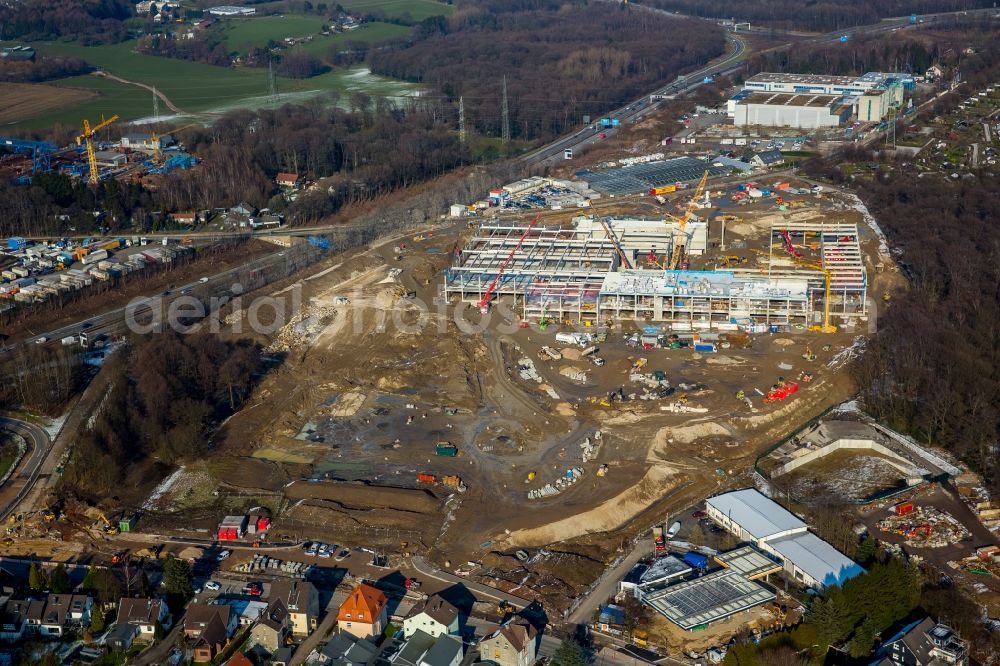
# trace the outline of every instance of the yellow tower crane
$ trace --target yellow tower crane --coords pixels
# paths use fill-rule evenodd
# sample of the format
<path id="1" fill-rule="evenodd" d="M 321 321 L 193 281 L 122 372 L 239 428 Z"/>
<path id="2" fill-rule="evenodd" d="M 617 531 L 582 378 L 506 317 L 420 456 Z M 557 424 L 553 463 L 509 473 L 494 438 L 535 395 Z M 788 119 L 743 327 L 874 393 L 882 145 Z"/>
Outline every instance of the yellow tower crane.
<path id="1" fill-rule="evenodd" d="M 686 241 L 685 232 L 686 225 L 697 207 L 709 175 L 709 171 L 706 169 L 693 194 L 690 200 L 683 216 L 679 218 L 669 214 L 667 215 L 678 222 L 678 238 L 674 245 L 669 265 L 670 270 L 676 270 L 681 263 L 684 254 Z"/>
<path id="2" fill-rule="evenodd" d="M 153 161 L 157 164 L 162 163 L 163 159 L 160 147 L 160 140 L 166 135 L 160 135 L 154 131 L 151 135 L 151 140 L 153 144 Z M 171 135 L 186 129 L 197 126 L 202 126 L 202 123 L 191 123 L 173 130 L 169 130 Z"/>
<path id="3" fill-rule="evenodd" d="M 834 333 L 838 330 L 836 326 L 830 323 L 830 308 L 832 275 L 830 270 L 824 267 L 823 263 L 797 259 L 793 259 L 794 263 L 799 266 L 804 268 L 808 268 L 822 272 L 824 275 L 825 286 L 824 309 L 824 315 L 823 324 L 811 326 L 808 330 L 813 332 Z"/>
<path id="4" fill-rule="evenodd" d="M 91 128 L 89 120 L 83 119 L 83 133 L 76 137 L 77 146 L 84 142 L 86 148 L 89 166 L 89 181 L 91 185 L 97 185 L 99 182 L 99 174 L 92 139 L 97 132 L 120 118 L 117 114 L 108 119 Z"/>

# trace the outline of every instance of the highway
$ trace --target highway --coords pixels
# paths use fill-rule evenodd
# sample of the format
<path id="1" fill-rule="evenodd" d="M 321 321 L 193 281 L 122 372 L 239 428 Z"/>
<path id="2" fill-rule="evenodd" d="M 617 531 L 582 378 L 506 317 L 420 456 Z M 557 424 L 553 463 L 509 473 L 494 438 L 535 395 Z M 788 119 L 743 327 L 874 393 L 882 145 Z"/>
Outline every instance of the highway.
<path id="1" fill-rule="evenodd" d="M 126 315 L 130 309 L 132 320 L 144 322 L 155 312 L 165 317 L 173 300 L 198 290 L 198 295 L 203 301 L 207 296 L 226 300 L 233 295 L 231 289 L 238 278 L 248 272 L 264 272 L 285 262 L 288 250 L 282 250 L 254 260 L 246 264 L 185 284 L 177 286 L 157 296 L 148 296 L 133 300 L 133 305 L 120 307 L 93 316 L 85 320 L 66 325 L 28 338 L 22 344 L 41 344 L 58 347 L 64 337 L 76 337 L 85 332 L 90 342 L 102 335 L 109 339 L 127 331 Z M 15 351 L 20 345 L 14 343 L 3 352 Z M 247 285 L 243 285 L 244 291 L 248 290 Z"/>
<path id="2" fill-rule="evenodd" d="M 48 453 L 52 443 L 48 433 L 38 425 L 22 420 L 6 417 L 0 417 L 0 429 L 12 431 L 20 435 L 25 439 L 27 446 L 24 457 L 0 490 L 0 495 L 3 499 L 3 505 L 0 509 L 0 521 L 5 520 L 32 488 L 38 476 L 40 468 Z"/>
<path id="3" fill-rule="evenodd" d="M 690 92 L 705 84 L 705 78 L 733 72 L 741 66 L 747 50 L 744 41 L 734 34 L 729 34 L 726 39 L 732 46 L 732 50 L 720 60 L 714 62 L 696 71 L 680 77 L 673 82 L 659 88 L 624 106 L 604 114 L 600 117 L 619 120 L 623 124 L 636 122 L 660 107 L 656 98 L 669 99 Z M 602 127 L 596 122 L 525 155 L 522 159 L 529 166 L 562 160 L 566 149 L 576 150 L 601 140 L 601 134 L 611 137 L 617 130 L 613 127 Z"/>

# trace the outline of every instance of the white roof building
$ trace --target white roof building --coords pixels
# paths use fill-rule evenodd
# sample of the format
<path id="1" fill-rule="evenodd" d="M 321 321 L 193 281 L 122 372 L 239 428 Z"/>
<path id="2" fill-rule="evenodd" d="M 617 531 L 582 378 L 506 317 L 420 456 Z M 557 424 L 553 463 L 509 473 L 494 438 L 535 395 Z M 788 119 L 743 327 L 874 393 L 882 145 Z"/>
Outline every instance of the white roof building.
<path id="1" fill-rule="evenodd" d="M 808 531 L 808 526 L 793 514 L 754 489 L 743 489 L 709 498 L 706 502 L 706 511 L 711 519 L 744 541 L 749 542 L 763 551 L 781 560 L 785 570 L 796 580 L 806 585 L 822 588 L 839 584 L 865 571 L 862 567 L 836 550 L 829 544 Z"/>

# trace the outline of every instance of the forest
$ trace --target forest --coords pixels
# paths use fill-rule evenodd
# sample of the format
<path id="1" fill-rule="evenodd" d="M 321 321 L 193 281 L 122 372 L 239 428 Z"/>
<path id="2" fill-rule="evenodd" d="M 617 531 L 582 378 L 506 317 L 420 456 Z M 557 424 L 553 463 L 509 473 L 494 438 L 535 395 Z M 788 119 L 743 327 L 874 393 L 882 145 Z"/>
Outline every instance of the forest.
<path id="1" fill-rule="evenodd" d="M 91 68 L 83 59 L 70 57 L 65 58 L 57 57 L 38 57 L 33 61 L 0 61 L 0 81 L 22 83 L 36 83 L 75 76 L 87 73 Z"/>
<path id="2" fill-rule="evenodd" d="M 641 4 L 693 16 L 732 19 L 783 29 L 791 29 L 823 32 L 876 23 L 887 17 L 907 16 L 912 13 L 923 14 L 975 9 L 994 6 L 993 0 L 881 0 L 875 3 L 868 0 L 818 0 L 811 2 L 802 2 L 798 0 L 637 0 Z"/>
<path id="3" fill-rule="evenodd" d="M 4 40 L 51 40 L 63 38 L 75 39 L 86 45 L 123 41 L 127 37 L 126 30 L 122 22 L 133 15 L 132 3 L 125 0 L 32 0 L 28 2 L 10 2 L 0 3 L 0 32 Z"/>
<path id="4" fill-rule="evenodd" d="M 553 137 L 579 124 L 584 114 L 598 115 L 677 77 L 685 69 L 708 61 L 724 52 L 724 34 L 719 26 L 605 3 L 566 4 L 548 0 L 468 0 L 459 4 L 451 18 L 435 17 L 421 23 L 408 47 L 373 50 L 367 59 L 372 72 L 432 86 L 454 104 L 463 96 L 469 130 L 487 136 L 501 136 L 501 102 L 504 76 L 507 83 L 511 138 L 531 141 Z"/>
<path id="5" fill-rule="evenodd" d="M 135 338 L 126 353 L 114 354 L 107 358 L 109 390 L 92 428 L 80 433 L 64 477 L 66 487 L 83 495 L 108 496 L 127 478 L 139 480 L 143 468 L 152 463 L 167 464 L 206 452 L 210 428 L 238 409 L 249 395 L 253 378 L 261 369 L 260 349 L 249 341 L 228 342 L 213 334 L 178 335 L 172 332 Z"/>

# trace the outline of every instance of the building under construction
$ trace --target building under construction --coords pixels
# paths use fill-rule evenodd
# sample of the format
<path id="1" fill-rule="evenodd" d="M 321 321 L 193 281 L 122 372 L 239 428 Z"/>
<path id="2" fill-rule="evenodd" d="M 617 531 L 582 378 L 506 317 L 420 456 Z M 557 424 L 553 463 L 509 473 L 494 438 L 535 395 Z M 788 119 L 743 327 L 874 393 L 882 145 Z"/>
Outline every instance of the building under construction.
<path id="1" fill-rule="evenodd" d="M 493 221 L 483 223 L 465 246 L 454 254 L 452 266 L 445 272 L 444 291 L 445 298 L 480 303 L 484 300 L 513 299 L 516 311 L 526 320 L 550 319 L 587 325 L 627 319 L 671 323 L 677 329 L 704 330 L 739 325 L 820 325 L 830 317 L 848 318 L 865 315 L 867 285 L 856 224 L 789 224 L 771 227 L 768 252 L 761 251 L 761 267 L 718 270 L 687 270 L 684 265 L 669 268 L 669 261 L 679 237 L 679 224 L 658 219 L 579 217 L 568 225 L 540 226 Z M 684 229 L 684 255 L 689 258 L 708 253 L 708 226 L 715 221 L 692 219 Z"/>

